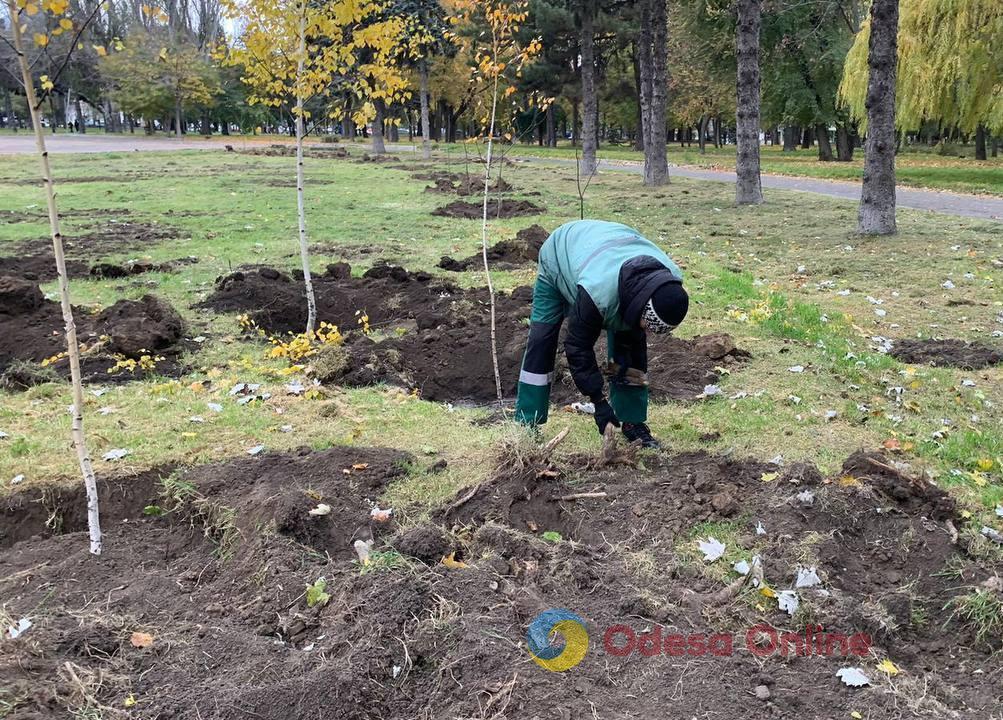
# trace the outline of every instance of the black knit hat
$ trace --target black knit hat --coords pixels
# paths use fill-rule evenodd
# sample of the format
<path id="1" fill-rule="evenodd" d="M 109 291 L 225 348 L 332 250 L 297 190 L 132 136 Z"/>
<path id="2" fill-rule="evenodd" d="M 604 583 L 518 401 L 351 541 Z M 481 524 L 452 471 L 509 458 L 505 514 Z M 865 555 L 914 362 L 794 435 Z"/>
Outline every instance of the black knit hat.
<path id="1" fill-rule="evenodd" d="M 654 313 L 655 318 L 648 317 L 649 321 L 655 320 L 671 329 L 679 325 L 687 315 L 689 302 L 688 295 L 681 283 L 672 282 L 659 286 L 651 296 L 648 306 L 649 314 Z M 650 326 L 658 323 L 653 323 L 649 322 Z"/>

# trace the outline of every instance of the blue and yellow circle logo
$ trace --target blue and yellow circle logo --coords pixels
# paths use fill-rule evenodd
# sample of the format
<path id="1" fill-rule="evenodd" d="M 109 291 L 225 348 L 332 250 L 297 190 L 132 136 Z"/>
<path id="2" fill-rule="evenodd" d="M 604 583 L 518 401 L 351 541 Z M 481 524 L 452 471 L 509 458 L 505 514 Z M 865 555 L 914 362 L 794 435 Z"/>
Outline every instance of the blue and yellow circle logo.
<path id="1" fill-rule="evenodd" d="M 563 672 L 577 666 L 586 655 L 589 644 L 588 634 L 583 619 L 566 609 L 554 608 L 545 611 L 536 616 L 530 625 L 527 634 L 528 649 L 534 661 L 543 668 L 555 672 Z M 552 642 L 555 636 L 563 637 L 563 644 Z"/>

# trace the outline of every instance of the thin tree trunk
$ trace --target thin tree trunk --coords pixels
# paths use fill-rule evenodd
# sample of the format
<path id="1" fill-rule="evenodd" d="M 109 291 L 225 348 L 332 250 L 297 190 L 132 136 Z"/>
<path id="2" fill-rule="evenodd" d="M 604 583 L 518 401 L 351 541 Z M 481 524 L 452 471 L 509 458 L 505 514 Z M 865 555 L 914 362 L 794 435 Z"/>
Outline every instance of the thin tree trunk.
<path id="1" fill-rule="evenodd" d="M 709 120 L 709 115 L 703 115 L 700 120 L 699 129 L 700 136 L 699 137 L 699 150 L 700 154 L 705 154 L 706 148 L 705 149 L 706 143 L 707 128 Z"/>
<path id="2" fill-rule="evenodd" d="M 714 120 L 714 144 L 715 148 L 720 148 L 722 143 L 721 124 L 722 120 L 721 115 L 717 115 Z"/>
<path id="3" fill-rule="evenodd" d="M 589 176 L 596 172 L 598 99 L 596 87 L 594 22 L 596 9 L 595 0 L 584 0 L 581 21 L 581 64 L 582 112 L 582 175 Z"/>
<path id="4" fill-rule="evenodd" d="M 869 75 L 865 105 L 867 109 L 867 127 L 861 200 L 858 215 L 858 233 L 868 235 L 887 235 L 896 233 L 895 210 L 896 206 L 895 151 L 896 140 L 895 121 L 895 99 L 897 62 L 898 0 L 873 0 L 870 12 L 871 20 L 868 55 Z"/>
<path id="5" fill-rule="evenodd" d="M 490 175 L 493 145 L 493 139 L 498 97 L 498 77 L 497 72 L 494 77 L 492 92 L 492 104 L 486 154 L 482 216 L 482 258 L 489 295 L 490 307 L 490 335 L 492 359 L 497 399 L 500 405 L 503 398 L 497 348 L 495 295 L 488 258 L 488 241 L 487 237 L 488 207 L 490 188 Z M 494 57 L 497 58 L 497 39 L 495 45 Z"/>
<path id="6" fill-rule="evenodd" d="M 183 114 L 181 98 L 179 94 L 175 96 L 175 123 L 176 137 L 180 139 L 182 136 L 182 122 Z"/>
<path id="7" fill-rule="evenodd" d="M 825 162 L 831 162 L 834 158 L 830 141 L 828 127 L 825 123 L 817 123 L 815 129 L 816 141 L 818 145 L 818 160 Z"/>
<path id="8" fill-rule="evenodd" d="M 986 130 L 984 125 L 979 124 L 976 130 L 975 141 L 975 160 L 987 160 Z"/>
<path id="9" fill-rule="evenodd" d="M 736 204 L 759 204 L 763 202 L 761 185 L 759 133 L 760 127 L 760 84 L 759 47 L 761 16 L 761 0 L 738 0 L 737 34 L 736 41 L 737 54 L 736 171 Z"/>
<path id="10" fill-rule="evenodd" d="M 557 147 L 556 128 L 556 121 L 553 101 L 547 105 L 545 112 L 546 144 L 549 147 Z"/>
<path id="11" fill-rule="evenodd" d="M 309 251 L 305 215 L 304 191 L 303 144 L 304 137 L 303 96 L 305 92 L 300 86 L 304 72 L 306 49 L 306 7 L 305 0 L 301 0 L 300 10 L 299 43 L 297 71 L 296 106 L 296 169 L 298 230 L 301 264 L 303 273 L 308 314 L 306 332 L 311 335 L 316 328 L 316 301 L 312 281 L 309 259 Z"/>
<path id="12" fill-rule="evenodd" d="M 579 143 L 580 132 L 579 103 L 578 101 L 572 101 L 572 134 L 571 143 L 573 147 L 577 147 Z"/>
<path id="13" fill-rule="evenodd" d="M 383 99 L 378 99 L 374 101 L 376 113 L 375 119 L 372 123 L 372 151 L 374 154 L 381 155 L 386 153 L 384 137 L 385 109 L 385 105 Z"/>
<path id="14" fill-rule="evenodd" d="M 423 159 L 427 161 L 431 159 L 431 135 L 429 105 L 428 85 L 429 81 L 428 67 L 426 58 L 422 58 L 419 62 L 420 96 L 421 127 L 422 139 L 422 153 Z"/>
<path id="15" fill-rule="evenodd" d="M 95 555 L 101 554 L 102 542 L 96 481 L 85 439 L 83 425 L 84 400 L 80 364 L 80 354 L 71 300 L 55 190 L 33 80 L 23 46 L 23 36 L 18 18 L 18 8 L 14 0 L 7 0 L 9 17 L 16 19 L 11 23 L 15 49 L 21 74 L 35 138 L 46 197 L 55 261 L 57 270 L 61 309 L 63 316 L 70 368 L 73 399 L 71 433 L 86 491 L 90 552 Z"/>

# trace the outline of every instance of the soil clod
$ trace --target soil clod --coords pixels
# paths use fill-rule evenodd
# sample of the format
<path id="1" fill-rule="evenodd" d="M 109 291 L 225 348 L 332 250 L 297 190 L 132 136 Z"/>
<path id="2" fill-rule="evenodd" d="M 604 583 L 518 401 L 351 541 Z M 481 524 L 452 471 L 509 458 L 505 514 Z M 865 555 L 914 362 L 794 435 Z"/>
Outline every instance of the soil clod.
<path id="1" fill-rule="evenodd" d="M 903 339 L 894 341 L 890 354 L 901 362 L 917 364 L 923 364 L 939 367 L 952 367 L 970 370 L 975 370 L 1003 363 L 1003 349 L 985 344 L 952 339 L 937 340 Z"/>

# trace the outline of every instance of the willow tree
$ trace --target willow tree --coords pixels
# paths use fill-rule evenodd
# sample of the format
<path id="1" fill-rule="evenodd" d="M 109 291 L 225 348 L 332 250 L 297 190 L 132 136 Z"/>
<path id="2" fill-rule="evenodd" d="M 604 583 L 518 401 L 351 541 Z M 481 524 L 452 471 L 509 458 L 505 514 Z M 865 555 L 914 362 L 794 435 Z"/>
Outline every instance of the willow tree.
<path id="1" fill-rule="evenodd" d="M 981 136 L 979 159 L 985 159 L 984 137 L 986 130 L 1003 134 L 1003 4 L 999 0 L 913 0 L 902 5 L 898 33 L 896 107 L 896 122 L 899 129 L 918 129 L 925 120 L 935 122 Z M 863 120 L 866 113 L 867 54 L 871 26 L 869 20 L 863 26 L 848 56 L 840 95 L 855 116 Z"/>
<path id="2" fill-rule="evenodd" d="M 352 77 L 349 91 L 370 98 L 397 92 L 407 83 L 391 59 L 405 28 L 405 19 L 385 15 L 384 4 L 371 0 L 341 0 L 320 4 L 302 0 L 227 0 L 226 9 L 231 18 L 242 23 L 243 30 L 237 43 L 220 54 L 223 64 L 242 68 L 242 79 L 252 90 L 247 102 L 286 110 L 294 118 L 296 138 L 296 186 L 299 248 L 307 303 L 307 334 L 313 333 L 317 323 L 316 302 L 310 267 L 304 195 L 303 148 L 307 122 L 314 115 L 309 105 L 336 119 L 342 111 L 330 101 L 336 83 Z M 364 123 L 376 116 L 374 104 L 370 101 L 359 104 L 352 118 L 358 123 Z"/>
<path id="3" fill-rule="evenodd" d="M 36 142 L 42 184 L 45 189 L 50 230 L 58 279 L 60 303 L 64 324 L 71 378 L 73 403 L 71 407 L 71 435 L 86 490 L 90 552 L 98 556 L 103 548 L 99 516 L 99 505 L 96 480 L 84 435 L 83 416 L 84 405 L 79 346 L 72 306 L 54 180 L 41 121 L 41 105 L 54 87 L 58 76 L 40 75 L 38 79 L 41 93 L 36 90 L 33 69 L 38 59 L 29 60 L 28 54 L 33 46 L 41 57 L 53 38 L 68 32 L 73 38 L 64 57 L 53 62 L 53 66 L 64 69 L 86 26 L 95 17 L 99 3 L 88 16 L 79 18 L 71 17 L 68 0 L 6 0 L 12 28 L 12 47 L 15 55 Z M 31 31 L 31 41 L 25 36 Z"/>

